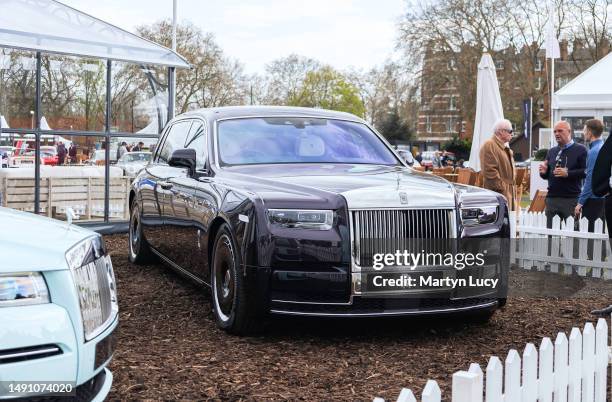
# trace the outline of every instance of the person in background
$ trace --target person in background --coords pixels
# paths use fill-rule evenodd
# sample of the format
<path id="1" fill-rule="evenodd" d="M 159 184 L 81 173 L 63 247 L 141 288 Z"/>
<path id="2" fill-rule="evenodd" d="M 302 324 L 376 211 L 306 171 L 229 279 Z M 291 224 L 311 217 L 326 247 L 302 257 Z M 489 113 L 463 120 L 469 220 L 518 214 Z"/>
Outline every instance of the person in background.
<path id="1" fill-rule="evenodd" d="M 8 168 L 8 153 L 4 151 L 0 150 L 0 168 Z"/>
<path id="2" fill-rule="evenodd" d="M 438 168 L 442 166 L 441 161 L 440 152 L 436 150 L 432 159 L 432 168 Z"/>
<path id="3" fill-rule="evenodd" d="M 127 144 L 124 140 L 117 149 L 117 160 L 118 160 L 127 152 L 128 152 Z"/>
<path id="4" fill-rule="evenodd" d="M 607 225 L 607 232 L 609 236 L 612 244 L 612 130 L 609 136 L 599 152 L 593 171 L 592 182 L 592 191 L 595 196 L 606 196 L 605 203 L 605 213 Z"/>
<path id="5" fill-rule="evenodd" d="M 63 142 L 61 140 L 58 144 L 57 149 L 58 161 L 58 165 L 64 165 L 67 154 L 67 151 L 65 146 Z"/>
<path id="6" fill-rule="evenodd" d="M 449 159 L 447 151 L 443 151 L 442 156 L 440 160 L 440 163 L 441 167 L 445 167 L 448 165 Z"/>
<path id="7" fill-rule="evenodd" d="M 144 143 L 141 141 L 132 148 L 131 152 L 142 152 L 144 148 Z"/>
<path id="8" fill-rule="evenodd" d="M 586 175 L 586 168 L 587 150 L 585 146 L 575 143 L 572 137 L 571 127 L 567 121 L 558 121 L 554 127 L 554 135 L 558 145 L 549 150 L 545 160 L 539 167 L 540 176 L 548 182 L 548 191 L 545 202 L 546 206 L 545 212 L 547 219 L 547 227 L 551 229 L 554 216 L 558 216 L 563 220 L 574 215 L 579 196 L 582 189 L 582 182 Z"/>
<path id="9" fill-rule="evenodd" d="M 464 168 L 465 161 L 462 158 L 458 160 L 456 164 L 456 168 Z"/>
<path id="10" fill-rule="evenodd" d="M 603 145 L 603 141 L 601 137 L 604 127 L 602 121 L 597 119 L 589 119 L 585 124 L 583 132 L 586 141 L 590 142 L 590 148 L 587 155 L 587 159 L 586 178 L 575 209 L 575 217 L 580 218 L 581 214 L 588 219 L 588 231 L 593 233 L 595 222 L 598 219 L 604 220 L 604 205 L 605 201 L 604 197 L 594 196 L 592 188 L 592 176 L 594 167 L 599 153 Z"/>
<path id="11" fill-rule="evenodd" d="M 423 158 L 421 152 L 418 152 L 415 157 L 415 160 L 419 162 L 419 164 L 422 162 Z"/>
<path id="12" fill-rule="evenodd" d="M 68 153 L 71 165 L 77 163 L 77 147 L 75 143 L 73 142 L 72 142 L 69 148 Z"/>
<path id="13" fill-rule="evenodd" d="M 479 154 L 483 179 L 483 187 L 504 195 L 508 203 L 508 207 L 511 211 L 516 209 L 516 202 L 515 175 L 513 153 L 508 144 L 512 138 L 513 131 L 511 122 L 505 119 L 497 121 L 493 127 L 494 135 L 482 145 Z"/>

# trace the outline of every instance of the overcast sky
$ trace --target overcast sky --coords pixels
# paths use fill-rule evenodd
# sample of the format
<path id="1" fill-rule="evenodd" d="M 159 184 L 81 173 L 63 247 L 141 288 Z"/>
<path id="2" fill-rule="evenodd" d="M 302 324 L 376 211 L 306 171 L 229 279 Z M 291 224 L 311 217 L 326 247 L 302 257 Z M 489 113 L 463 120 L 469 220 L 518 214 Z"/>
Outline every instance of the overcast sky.
<path id="1" fill-rule="evenodd" d="M 405 0 L 185 0 L 179 0 L 179 20 L 188 20 L 207 32 L 214 33 L 217 41 L 228 55 L 241 61 L 248 73 L 263 72 L 265 64 L 274 59 L 295 53 L 317 59 L 341 69 L 351 67 L 367 69 L 380 64 L 394 55 L 397 31 L 397 23 L 405 7 Z M 60 0 L 66 4 L 133 32 L 138 25 L 151 23 L 172 16 L 172 0 Z"/>

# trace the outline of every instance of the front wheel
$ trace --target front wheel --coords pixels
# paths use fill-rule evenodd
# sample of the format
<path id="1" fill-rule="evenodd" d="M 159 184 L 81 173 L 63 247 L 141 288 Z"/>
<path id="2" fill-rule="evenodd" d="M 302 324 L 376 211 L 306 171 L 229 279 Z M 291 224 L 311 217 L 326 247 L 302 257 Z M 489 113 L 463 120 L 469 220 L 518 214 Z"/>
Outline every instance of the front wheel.
<path id="1" fill-rule="evenodd" d="M 213 248 L 211 272 L 213 305 L 213 312 L 218 326 L 227 332 L 238 335 L 243 335 L 255 332 L 261 329 L 263 323 L 262 318 L 257 312 L 257 305 L 252 295 L 255 289 L 248 289 L 241 267 L 240 260 L 233 236 L 228 225 L 224 224 L 220 228 L 216 236 Z"/>
<path id="2" fill-rule="evenodd" d="M 129 230 L 129 261 L 133 263 L 141 265 L 150 262 L 154 260 L 154 256 L 144 235 L 142 228 L 140 208 L 135 200 L 131 210 Z"/>

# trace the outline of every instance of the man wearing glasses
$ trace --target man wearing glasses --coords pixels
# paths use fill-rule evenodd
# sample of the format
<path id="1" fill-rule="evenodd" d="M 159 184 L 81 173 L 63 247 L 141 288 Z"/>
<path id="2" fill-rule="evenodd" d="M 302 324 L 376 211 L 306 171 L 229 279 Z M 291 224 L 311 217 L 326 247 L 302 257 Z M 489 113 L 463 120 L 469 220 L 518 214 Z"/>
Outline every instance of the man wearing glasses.
<path id="1" fill-rule="evenodd" d="M 548 191 L 546 199 L 546 207 L 547 227 L 552 228 L 553 217 L 557 215 L 563 220 L 574 214 L 582 188 L 582 182 L 586 175 L 587 150 L 585 146 L 575 143 L 572 138 L 571 127 L 565 120 L 555 123 L 554 130 L 555 139 L 558 145 L 549 150 L 545 160 L 539 167 L 540 176 L 548 181 Z"/>
<path id="2" fill-rule="evenodd" d="M 493 128 L 494 134 L 491 139 L 487 140 L 482 146 L 479 153 L 483 178 L 483 187 L 501 194 L 505 196 L 508 202 L 508 207 L 512 210 L 516 210 L 516 204 L 515 175 L 513 153 L 509 146 L 513 131 L 512 126 L 510 121 L 503 119 L 496 122 Z"/>

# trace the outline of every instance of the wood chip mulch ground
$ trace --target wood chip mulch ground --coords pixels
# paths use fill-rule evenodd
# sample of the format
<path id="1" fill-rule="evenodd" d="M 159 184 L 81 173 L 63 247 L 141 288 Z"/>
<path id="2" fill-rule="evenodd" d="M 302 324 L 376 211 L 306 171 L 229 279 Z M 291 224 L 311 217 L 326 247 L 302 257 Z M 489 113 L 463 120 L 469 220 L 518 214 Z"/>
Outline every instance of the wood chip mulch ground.
<path id="1" fill-rule="evenodd" d="M 136 266 L 127 262 L 127 238 L 124 234 L 105 237 L 113 259 L 120 297 L 120 323 L 117 348 L 110 368 L 115 378 L 109 400 L 225 400 L 229 401 L 330 400 L 338 401 L 371 400 L 376 396 L 395 401 L 402 387 L 410 388 L 419 395 L 428 378 L 437 380 L 449 401 L 452 372 L 467 369 L 472 362 L 480 363 L 483 371 L 491 354 L 504 359 L 510 348 L 517 348 L 520 354 L 527 342 L 539 343 L 543 337 L 555 338 L 558 332 L 596 320 L 589 311 L 612 303 L 612 281 L 553 276 L 553 280 L 541 273 L 534 274 L 535 280 L 523 272 L 514 274 L 511 283 L 519 292 L 486 324 L 467 323 L 463 320 L 436 319 L 336 320 L 306 319 L 273 319 L 265 332 L 259 336 L 242 338 L 228 335 L 215 327 L 207 292 L 180 277 L 162 265 Z M 533 286 L 551 287 L 556 280 L 555 288 L 566 291 L 562 297 L 539 297 Z"/>

